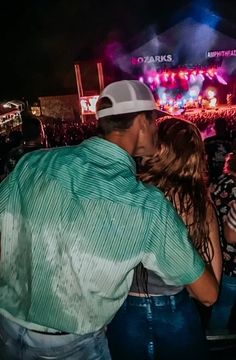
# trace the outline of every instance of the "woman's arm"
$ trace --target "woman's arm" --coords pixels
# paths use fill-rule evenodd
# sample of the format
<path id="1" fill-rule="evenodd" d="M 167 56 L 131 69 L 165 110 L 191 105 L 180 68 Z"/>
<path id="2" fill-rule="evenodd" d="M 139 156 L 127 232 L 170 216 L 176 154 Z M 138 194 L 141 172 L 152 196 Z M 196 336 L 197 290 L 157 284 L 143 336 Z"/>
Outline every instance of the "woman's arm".
<path id="1" fill-rule="evenodd" d="M 226 240 L 228 244 L 236 244 L 236 229 L 234 230 L 230 228 L 227 222 L 224 225 L 224 235 Z"/>
<path id="2" fill-rule="evenodd" d="M 224 232 L 225 240 L 230 244 L 236 244 L 236 201 L 235 201 L 231 203 L 230 209 L 226 217 L 224 225 Z"/>

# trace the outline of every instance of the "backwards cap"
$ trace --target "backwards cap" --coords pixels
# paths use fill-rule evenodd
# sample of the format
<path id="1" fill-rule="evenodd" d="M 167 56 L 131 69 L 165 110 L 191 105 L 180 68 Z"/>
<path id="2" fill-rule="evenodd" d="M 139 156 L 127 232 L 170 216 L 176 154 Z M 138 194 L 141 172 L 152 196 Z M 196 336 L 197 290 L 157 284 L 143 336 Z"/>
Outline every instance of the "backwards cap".
<path id="1" fill-rule="evenodd" d="M 109 98 L 112 103 L 111 107 L 97 111 L 96 112 L 96 117 L 97 119 L 108 116 L 124 114 L 137 112 L 144 111 L 151 111 L 155 110 L 157 113 L 157 117 L 168 115 L 166 113 L 159 110 L 157 110 L 155 100 L 151 91 L 146 85 L 139 81 L 135 80 L 123 80 L 121 81 L 114 82 L 105 87 L 101 93 L 98 100 L 99 100 L 105 97 Z"/>

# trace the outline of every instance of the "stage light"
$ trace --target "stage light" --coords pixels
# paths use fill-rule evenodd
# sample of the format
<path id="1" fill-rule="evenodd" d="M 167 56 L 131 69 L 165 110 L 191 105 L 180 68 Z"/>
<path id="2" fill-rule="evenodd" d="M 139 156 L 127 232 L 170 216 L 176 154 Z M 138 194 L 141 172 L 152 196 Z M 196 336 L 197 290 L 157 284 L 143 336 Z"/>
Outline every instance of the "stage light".
<path id="1" fill-rule="evenodd" d="M 196 81 L 196 75 L 192 73 L 190 76 L 190 81 L 191 83 L 195 83 Z"/>
<path id="2" fill-rule="evenodd" d="M 156 74 L 155 78 L 154 79 L 157 84 L 160 84 L 160 79 L 159 74 Z"/>
<path id="3" fill-rule="evenodd" d="M 216 74 L 216 70 L 214 68 L 210 68 L 212 69 L 208 70 L 208 74 L 213 78 Z"/>
<path id="4" fill-rule="evenodd" d="M 143 83 L 144 81 L 143 77 L 139 77 L 139 81 Z"/>
<path id="5" fill-rule="evenodd" d="M 206 75 L 211 81 L 213 78 L 207 71 Z"/>
<path id="6" fill-rule="evenodd" d="M 169 77 L 169 74 L 166 72 L 164 72 L 163 75 L 164 81 L 167 82 Z"/>
<path id="7" fill-rule="evenodd" d="M 166 93 L 163 93 L 160 97 L 160 104 L 163 105 L 167 103 L 167 97 Z"/>
<path id="8" fill-rule="evenodd" d="M 205 80 L 205 75 L 204 77 L 203 73 L 199 73 L 197 76 L 198 80 L 202 82 Z"/>
<path id="9" fill-rule="evenodd" d="M 148 82 L 148 83 L 152 84 L 153 83 L 153 79 L 150 75 L 147 80 Z"/>
<path id="10" fill-rule="evenodd" d="M 184 73 L 184 77 L 187 81 L 189 77 L 187 76 L 189 76 L 188 72 L 186 72 Z"/>
<path id="11" fill-rule="evenodd" d="M 219 82 L 220 83 L 224 85 L 228 85 L 228 83 L 223 79 L 221 75 L 217 74 L 216 73 L 216 77 Z"/>

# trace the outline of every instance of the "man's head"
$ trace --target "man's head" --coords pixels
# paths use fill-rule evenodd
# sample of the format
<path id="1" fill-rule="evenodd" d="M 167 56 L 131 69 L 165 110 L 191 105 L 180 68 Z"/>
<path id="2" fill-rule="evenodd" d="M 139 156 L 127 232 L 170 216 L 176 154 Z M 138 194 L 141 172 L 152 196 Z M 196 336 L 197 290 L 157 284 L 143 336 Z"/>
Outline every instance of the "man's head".
<path id="1" fill-rule="evenodd" d="M 228 134 L 228 124 L 226 119 L 222 118 L 217 118 L 215 121 L 215 126 L 214 124 L 216 135 L 219 136 L 227 136 Z"/>
<path id="2" fill-rule="evenodd" d="M 112 83 L 103 90 L 96 105 L 96 114 L 98 121 L 100 130 L 103 136 L 108 140 L 115 143 L 126 150 L 132 155 L 138 156 L 149 155 L 153 150 L 153 137 L 155 125 L 154 120 L 163 113 L 157 112 L 155 101 L 150 89 L 141 82 L 133 80 L 124 80 Z"/>
<path id="3" fill-rule="evenodd" d="M 29 113 L 27 113 L 22 115 L 22 126 L 23 140 L 26 142 L 33 142 L 36 144 L 43 144 L 45 136 L 42 124 L 40 120 Z"/>

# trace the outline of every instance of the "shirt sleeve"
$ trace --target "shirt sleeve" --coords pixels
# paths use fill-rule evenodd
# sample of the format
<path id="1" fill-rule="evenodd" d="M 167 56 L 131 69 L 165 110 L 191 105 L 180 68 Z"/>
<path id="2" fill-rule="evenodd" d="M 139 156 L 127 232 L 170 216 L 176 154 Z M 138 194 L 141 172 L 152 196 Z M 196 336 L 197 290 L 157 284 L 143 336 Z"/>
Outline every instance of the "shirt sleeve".
<path id="1" fill-rule="evenodd" d="M 12 187 L 13 183 L 11 174 L 5 178 L 0 184 L 0 236 L 1 238 L 2 224 L 2 218 L 6 208 L 9 199 L 10 193 L 11 195 Z"/>
<path id="2" fill-rule="evenodd" d="M 233 201 L 230 205 L 230 209 L 225 219 L 225 221 L 231 230 L 235 231 L 236 233 L 236 201 Z"/>
<path id="3" fill-rule="evenodd" d="M 0 184 L 0 217 L 4 211 L 8 200 L 11 192 L 12 184 L 12 178 L 11 174 L 5 178 L 4 179 Z"/>
<path id="4" fill-rule="evenodd" d="M 164 199 L 160 205 L 158 211 L 153 217 L 145 254 L 142 261 L 144 266 L 148 269 L 153 271 L 158 275 L 169 285 L 177 285 L 177 286 L 190 284 L 196 281 L 203 273 L 205 269 L 205 265 L 202 259 L 193 245 L 189 237 L 187 229 L 184 223 L 168 200 Z"/>

